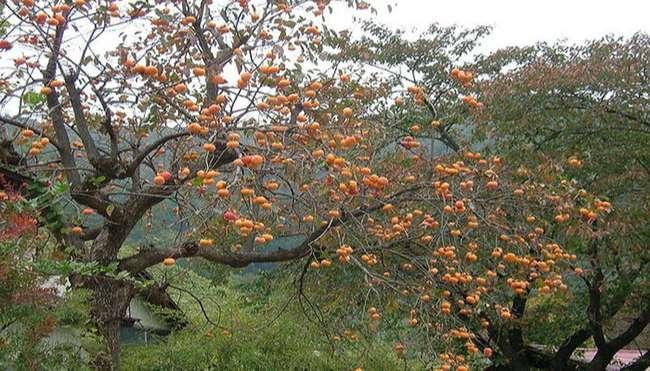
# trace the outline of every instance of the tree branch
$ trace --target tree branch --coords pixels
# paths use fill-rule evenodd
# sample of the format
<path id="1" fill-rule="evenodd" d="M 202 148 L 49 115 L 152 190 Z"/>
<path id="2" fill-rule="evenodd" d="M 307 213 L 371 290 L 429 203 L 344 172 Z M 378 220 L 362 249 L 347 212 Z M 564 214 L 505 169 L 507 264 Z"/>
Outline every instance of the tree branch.
<path id="1" fill-rule="evenodd" d="M 419 189 L 425 186 L 419 185 L 397 192 L 390 196 L 383 202 L 378 202 L 366 208 L 360 208 L 353 212 L 343 213 L 338 219 L 331 219 L 329 223 L 315 230 L 300 244 L 287 249 L 283 249 L 259 251 L 252 251 L 232 253 L 221 251 L 217 249 L 200 249 L 196 241 L 189 241 L 169 249 L 149 250 L 121 260 L 118 269 L 127 271 L 133 274 L 159 263 L 165 258 L 170 257 L 175 259 L 198 256 L 210 261 L 238 268 L 244 267 L 252 263 L 267 262 L 282 262 L 301 258 L 310 255 L 312 244 L 330 229 L 346 222 L 351 219 L 373 212 L 381 208 L 388 202 L 393 201 L 403 194 Z"/>
<path id="2" fill-rule="evenodd" d="M 111 153 L 111 157 L 116 163 L 118 160 L 118 140 L 115 131 L 112 126 L 112 112 L 106 100 L 99 90 L 93 86 L 92 87 L 93 91 L 98 99 L 104 111 L 105 115 L 104 120 L 101 122 L 109 137 L 110 143 Z"/>
<path id="3" fill-rule="evenodd" d="M 100 156 L 96 146 L 95 141 L 89 131 L 81 102 L 81 93 L 77 88 L 75 82 L 76 76 L 64 75 L 65 84 L 67 89 L 74 115 L 75 124 L 86 151 L 89 160 L 91 164 L 96 167 Z"/>
<path id="4" fill-rule="evenodd" d="M 53 137 L 47 135 L 42 131 L 27 124 L 21 122 L 17 120 L 2 116 L 0 116 L 0 122 L 16 127 L 33 131 L 36 134 L 49 140 L 50 144 L 52 144 L 55 148 L 60 149 L 59 145 Z"/>
<path id="5" fill-rule="evenodd" d="M 597 352 L 593 359 L 589 364 L 589 369 L 604 369 L 611 361 L 614 356 L 618 351 L 637 337 L 645 328 L 650 320 L 650 311 L 646 308 L 641 311 L 641 312 L 624 332 L 615 338 L 599 347 Z"/>
<path id="6" fill-rule="evenodd" d="M 559 348 L 555 354 L 552 361 L 553 368 L 559 370 L 564 369 L 566 365 L 574 351 L 588 339 L 592 336 L 592 332 L 591 328 L 582 328 L 567 338 L 564 342 Z"/>
<path id="7" fill-rule="evenodd" d="M 160 138 L 154 142 L 140 150 L 130 164 L 127 169 L 127 174 L 132 174 L 136 169 L 148 155 L 162 146 L 169 141 L 172 140 L 190 135 L 190 132 L 181 132 L 168 135 Z"/>
<path id="8" fill-rule="evenodd" d="M 604 336 L 602 323 L 601 300 L 601 291 L 603 287 L 604 279 L 604 275 L 600 266 L 600 260 L 598 252 L 598 240 L 594 240 L 591 245 L 589 253 L 590 255 L 590 263 L 594 273 L 594 282 L 588 284 L 589 294 L 589 304 L 587 310 L 587 315 L 595 343 L 598 349 L 604 348 L 606 342 Z"/>
<path id="9" fill-rule="evenodd" d="M 650 320 L 650 310 L 644 308 L 637 317 L 633 321 L 625 331 L 615 338 L 608 342 L 608 346 L 614 349 L 614 351 L 618 351 L 637 337 L 645 328 L 648 324 Z"/>
<path id="10" fill-rule="evenodd" d="M 451 137 L 442 124 L 436 128 L 441 137 L 441 141 L 455 152 L 460 152 L 460 147 L 454 138 Z M 437 111 L 433 105 L 428 99 L 424 98 L 424 102 L 427 108 L 428 108 L 434 119 L 437 117 Z"/>
<path id="11" fill-rule="evenodd" d="M 82 181 L 79 173 L 76 169 L 76 163 L 71 149 L 69 137 L 66 130 L 63 111 L 58 98 L 58 94 L 54 88 L 51 93 L 47 95 L 46 101 L 53 124 L 56 136 L 56 141 L 59 145 L 59 152 L 64 168 L 64 172 L 69 181 L 74 185 L 79 185 Z M 50 57 L 46 68 L 43 72 L 44 81 L 47 83 L 51 82 L 55 77 L 57 64 L 65 28 L 64 26 L 57 26 L 55 36 L 55 38 Z"/>

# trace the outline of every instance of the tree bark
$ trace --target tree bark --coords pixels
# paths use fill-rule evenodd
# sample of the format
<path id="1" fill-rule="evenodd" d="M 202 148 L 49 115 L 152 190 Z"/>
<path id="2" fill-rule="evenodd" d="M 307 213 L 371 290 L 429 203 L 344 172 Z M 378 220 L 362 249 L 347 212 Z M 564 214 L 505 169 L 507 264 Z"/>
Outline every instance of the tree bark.
<path id="1" fill-rule="evenodd" d="M 575 369 L 575 367 L 569 367 L 570 358 L 574 351 L 588 339 L 592 335 L 591 328 L 582 328 L 567 338 L 558 350 L 551 361 L 552 369 L 560 370 L 571 369 Z"/>
<path id="2" fill-rule="evenodd" d="M 608 347 L 604 347 L 606 348 L 599 349 L 595 356 L 589 364 L 589 370 L 595 370 L 604 371 L 612 360 L 616 352 Z"/>
<path id="3" fill-rule="evenodd" d="M 135 292 L 133 286 L 127 283 L 103 276 L 96 276 L 86 279 L 86 286 L 91 288 L 94 294 L 93 296 L 91 313 L 97 327 L 104 340 L 105 349 L 96 356 L 95 363 L 96 369 L 100 371 L 114 371 L 120 369 L 120 340 L 119 340 L 121 324 L 129 304 Z"/>
<path id="4" fill-rule="evenodd" d="M 120 369 L 120 345 L 119 341 L 120 329 L 120 321 L 113 320 L 104 323 L 100 326 L 100 332 L 105 342 L 105 350 L 97 355 L 95 359 L 95 366 L 98 371 L 112 371 Z"/>

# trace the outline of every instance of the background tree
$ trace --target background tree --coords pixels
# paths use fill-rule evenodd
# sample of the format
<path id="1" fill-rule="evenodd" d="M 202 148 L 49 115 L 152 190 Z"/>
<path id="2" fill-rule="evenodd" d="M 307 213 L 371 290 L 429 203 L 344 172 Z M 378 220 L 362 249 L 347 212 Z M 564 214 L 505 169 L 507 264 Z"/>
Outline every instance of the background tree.
<path id="1" fill-rule="evenodd" d="M 616 205 L 611 218 L 612 227 L 606 238 L 597 245 L 582 245 L 588 273 L 577 288 L 585 299 L 578 301 L 574 313 L 580 313 L 568 334 L 562 330 L 559 343 L 567 354 L 592 338 L 599 352 L 589 366 L 600 369 L 610 362 L 616 351 L 631 344 L 648 325 L 649 281 L 647 241 L 650 231 L 648 221 L 649 192 L 650 124 L 648 113 L 648 35 L 638 34 L 628 39 L 609 37 L 575 46 L 541 44 L 530 47 L 505 49 L 484 58 L 478 63 L 485 77 L 479 88 L 487 109 L 481 113 L 478 135 L 485 135 L 508 160 L 525 171 L 534 167 L 534 163 L 546 159 L 565 163 L 566 176 L 574 179 Z M 648 353 L 634 366 L 640 369 L 648 366 Z"/>
<path id="2" fill-rule="evenodd" d="M 644 306 L 647 276 L 647 257 L 640 249 L 647 236 L 645 218 L 641 216 L 647 209 L 646 201 L 630 203 L 630 194 L 638 194 L 647 180 L 643 168 L 647 150 L 643 145 L 645 112 L 632 109 L 644 107 L 645 72 L 646 36 L 638 35 L 628 42 L 608 39 L 583 46 L 540 46 L 500 51 L 474 62 L 467 54 L 487 30 L 468 31 L 434 26 L 417 39 L 370 23 L 365 26 L 367 33 L 333 40 L 344 51 L 331 56 L 336 61 L 359 61 L 391 84 L 415 84 L 408 91 L 419 92 L 412 101 L 397 96 L 393 104 L 386 104 L 376 117 L 389 117 L 396 112 L 402 113 L 385 121 L 406 128 L 436 118 L 436 128 L 457 128 L 450 136 L 454 141 L 445 140 L 443 135 L 431 136 L 429 132 L 411 134 L 421 141 L 437 138 L 454 150 L 454 142 L 505 154 L 504 159 L 520 169 L 516 172 L 546 182 L 558 177 L 589 188 L 600 182 L 603 187 L 595 186 L 596 192 L 616 204 L 627 200 L 606 225 L 598 225 L 608 237 L 604 239 L 588 233 L 572 239 L 570 252 L 584 257 L 579 268 L 590 273 L 584 277 L 569 276 L 567 284 L 574 288 L 573 300 L 534 300 L 526 306 L 527 297 L 519 298 L 523 319 L 514 329 L 521 332 L 523 341 L 508 358 L 509 366 L 526 363 L 554 368 L 573 367 L 567 363 L 572 353 L 605 326 L 611 329 L 613 316 L 627 303 L 623 313 L 633 313 L 633 321 L 613 330 L 608 337 L 609 345 L 601 343 L 599 354 L 591 363 L 591 367 L 602 368 L 610 362 L 616 351 L 637 337 L 647 325 L 647 311 Z M 526 354 L 526 341 L 557 348 L 556 354 Z M 555 224 L 566 223 L 574 217 L 559 210 L 553 219 Z M 574 309 L 578 316 L 565 316 L 568 304 Z M 622 199 L 613 195 L 614 188 L 626 194 Z M 450 58 L 443 50 L 453 50 L 457 58 Z M 642 357 L 633 367 L 642 367 L 646 357 Z M 614 142 L 624 146 L 625 150 L 609 145 Z M 532 151 L 535 156 L 521 156 L 522 152 Z M 602 170 L 617 160 L 621 162 L 606 170 Z M 596 160 L 586 166 L 586 156 Z M 618 182 L 622 179 L 634 179 L 627 184 Z M 438 103 L 438 107 L 428 107 L 431 101 Z M 518 361 L 513 355 L 519 354 L 524 358 Z M 439 80 L 446 78 L 441 90 Z"/>
<path id="3" fill-rule="evenodd" d="M 431 156 L 444 154 L 450 151 L 459 152 L 469 139 L 466 134 L 470 111 L 482 106 L 479 101 L 469 105 L 469 96 L 465 101 L 458 98 L 469 93 L 467 89 L 473 80 L 473 74 L 469 71 L 461 76 L 461 80 L 450 78 L 450 71 L 470 62 L 481 38 L 489 33 L 490 27 L 467 29 L 455 26 L 447 27 L 437 24 L 431 25 L 426 31 L 414 38 L 399 30 L 395 30 L 367 20 L 363 25 L 360 35 L 345 33 L 326 38 L 325 42 L 334 49 L 328 53 L 328 58 L 337 66 L 344 66 L 352 69 L 369 80 L 368 84 L 375 86 L 373 90 L 382 92 L 384 99 L 379 101 L 375 108 L 373 119 L 382 125 L 386 131 L 392 134 L 415 136 L 427 146 Z"/>

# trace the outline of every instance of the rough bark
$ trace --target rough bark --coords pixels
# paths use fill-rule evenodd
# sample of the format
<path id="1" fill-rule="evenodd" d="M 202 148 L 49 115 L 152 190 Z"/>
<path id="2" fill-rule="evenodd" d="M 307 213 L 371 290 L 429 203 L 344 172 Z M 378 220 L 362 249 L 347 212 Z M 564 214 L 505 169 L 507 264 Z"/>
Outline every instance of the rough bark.
<path id="1" fill-rule="evenodd" d="M 120 344 L 119 340 L 121 324 L 130 302 L 135 292 L 133 287 L 127 283 L 103 276 L 96 276 L 85 279 L 85 286 L 93 289 L 93 296 L 91 313 L 98 329 L 104 340 L 105 349 L 97 355 L 95 359 L 95 366 L 98 371 L 111 371 L 120 369 Z"/>

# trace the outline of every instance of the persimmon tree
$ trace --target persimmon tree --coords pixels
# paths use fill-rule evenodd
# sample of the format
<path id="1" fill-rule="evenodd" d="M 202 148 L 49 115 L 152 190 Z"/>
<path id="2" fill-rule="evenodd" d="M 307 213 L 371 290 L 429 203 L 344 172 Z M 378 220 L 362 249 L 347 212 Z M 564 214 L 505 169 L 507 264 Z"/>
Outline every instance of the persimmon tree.
<path id="1" fill-rule="evenodd" d="M 598 336 L 598 354 L 589 366 L 599 369 L 609 364 L 617 350 L 629 344 L 643 332 L 647 325 L 647 258 L 640 249 L 647 234 L 643 213 L 645 202 L 629 202 L 629 195 L 638 193 L 638 181 L 645 182 L 644 166 L 647 155 L 643 137 L 646 114 L 643 110 L 645 56 L 647 47 L 646 36 L 638 35 L 626 43 L 619 40 L 607 40 L 573 48 L 544 46 L 500 51 L 474 61 L 469 54 L 488 29 L 466 30 L 433 26 L 422 36 L 413 38 L 372 23 L 366 23 L 364 35 L 345 35 L 327 40 L 340 49 L 329 57 L 337 62 L 362 64 L 386 84 L 395 88 L 391 93 L 394 101 L 379 109 L 377 119 L 388 118 L 386 128 L 404 129 L 425 127 L 422 123 L 432 122 L 433 131 L 409 132 L 421 144 L 436 140 L 457 151 L 460 143 L 503 153 L 505 160 L 530 182 L 543 184 L 562 179 L 575 183 L 570 187 L 593 186 L 602 199 L 580 208 L 583 221 L 590 221 L 589 213 L 610 209 L 608 200 L 624 203 L 607 221 L 567 226 L 580 218 L 556 205 L 555 214 L 548 219 L 554 232 L 568 231 L 567 252 L 578 260 L 570 265 L 580 274 L 558 273 L 572 293 L 561 300 L 535 295 L 548 292 L 546 285 L 526 285 L 526 295 L 515 296 L 509 312 L 519 318 L 482 339 L 501 339 L 497 353 L 508 368 L 545 367 L 555 369 L 578 367 L 570 358 L 574 351 L 594 336 Z M 631 314 L 633 320 L 604 336 L 597 335 L 611 330 L 613 318 L 620 318 L 621 313 Z M 599 137 L 598 132 L 624 146 L 624 151 Z M 647 354 L 629 367 L 644 367 Z M 629 177 L 635 179 L 627 186 L 613 183 Z M 471 339 L 474 335 L 470 329 L 461 334 Z M 620 159 L 617 166 L 607 168 L 613 159 Z M 534 156 L 521 156 L 532 149 Z M 571 316 L 563 315 L 570 307 Z M 592 159 L 588 166 L 586 156 Z"/>
<path id="2" fill-rule="evenodd" d="M 300 68 L 304 56 L 318 49 L 322 32 L 327 32 L 319 17 L 327 5 L 326 1 L 254 2 L 242 1 L 224 3 L 176 1 L 152 4 L 145 3 L 78 1 L 61 3 L 26 1 L 4 3 L 1 16 L 8 27 L 0 42 L 4 62 L 11 61 L 2 78 L 3 172 L 29 183 L 52 184 L 57 178 L 69 186 L 70 211 L 67 220 L 41 223 L 54 235 L 66 260 L 103 266 L 107 271 L 91 275 L 70 273 L 72 285 L 93 290 L 93 316 L 105 339 L 107 352 L 96 359 L 98 369 L 119 368 L 119 326 L 131 298 L 138 288 L 126 277 L 163 262 L 169 266 L 176 259 L 195 256 L 239 268 L 256 261 L 282 261 L 309 255 L 313 241 L 335 224 L 348 220 L 334 203 L 330 213 L 322 212 L 317 197 L 307 190 L 323 165 L 311 137 L 319 138 L 318 119 L 331 121 L 334 145 L 344 142 L 347 149 L 360 141 L 361 129 L 353 124 L 354 110 L 336 101 L 319 103 L 318 93 L 326 84 L 340 83 L 307 74 Z M 177 246 L 161 247 L 117 259 L 130 232 L 152 208 L 166 201 L 177 204 L 175 211 L 181 220 L 196 217 L 202 221 Z M 303 243 L 280 250 L 265 250 L 263 246 L 292 221 L 291 233 L 307 233 Z M 184 194 L 205 196 L 201 213 L 188 212 Z M 323 225 L 300 221 L 306 211 L 332 221 Z M 224 231 L 234 231 L 242 244 L 225 247 Z M 347 160 L 330 153 L 326 163 L 344 166 Z M 364 2 L 349 2 L 360 9 L 367 8 Z M 367 208 L 348 211 L 356 216 Z M 94 213 L 101 219 L 97 222 L 89 220 Z"/>
<path id="3" fill-rule="evenodd" d="M 449 58 L 404 80 L 368 79 L 365 71 L 354 68 L 356 60 L 345 60 L 344 72 L 332 57 L 324 61 L 322 52 L 348 48 L 322 18 L 327 1 L 210 2 L 176 1 L 148 3 L 74 1 L 55 4 L 28 0 L 6 3 L 2 14 L 8 26 L 0 44 L 3 58 L 13 64 L 2 77 L 2 173 L 17 184 L 27 184 L 25 196 L 36 200 L 50 187 L 64 190 L 65 214 L 43 210 L 39 228 L 56 239 L 58 259 L 75 263 L 67 274 L 73 287 L 92 290 L 92 315 L 107 348 L 94 359 L 97 369 L 119 369 L 119 327 L 131 299 L 144 288 L 134 277 L 148 269 L 164 269 L 180 259 L 201 259 L 239 269 L 255 262 L 303 261 L 306 273 L 338 265 L 354 265 L 382 295 L 403 294 L 400 305 L 416 330 L 463 340 L 445 345 L 447 366 L 467 367 L 461 352 L 502 357 L 518 368 L 531 363 L 521 334 L 526 298 L 568 292 L 567 277 L 583 274 L 566 236 L 578 235 L 590 241 L 600 239 L 601 218 L 612 206 L 580 190 L 570 181 L 556 181 L 552 166 L 546 166 L 552 181 L 539 182 L 527 174 L 503 170 L 500 158 L 482 159 L 480 154 L 462 151 L 462 142 L 451 137 L 451 116 L 439 122 L 437 103 L 455 118 L 484 109 L 482 102 L 468 93 L 473 74 L 453 66 L 483 32 L 443 32 L 436 45 Z M 136 227 L 150 227 L 154 210 L 174 216 L 167 228 L 177 233 L 166 245 L 133 250 L 125 243 Z M 439 139 L 458 154 L 446 159 L 435 157 L 424 139 Z M 382 315 L 378 305 L 367 315 L 374 321 Z M 369 6 L 363 2 L 345 2 L 361 11 Z M 400 53 L 393 53 L 388 60 L 395 67 Z M 571 220 L 563 224 L 553 220 L 558 215 Z M 396 352 L 403 354 L 405 344 L 396 344 Z M 281 247 L 268 247 L 274 239 Z M 165 282 L 155 287 L 164 292 Z"/>
<path id="4" fill-rule="evenodd" d="M 588 239 L 598 243 L 606 232 L 593 223 L 610 212 L 611 205 L 577 188 L 573 182 L 538 183 L 527 173 L 509 174 L 499 158 L 483 159 L 480 154 L 468 152 L 463 160 L 448 162 L 442 159 L 412 163 L 408 166 L 426 179 L 425 173 L 435 180 L 398 207 L 391 204 L 382 208 L 382 213 L 367 218 L 363 235 L 357 228 L 338 227 L 343 242 L 332 258 L 310 263 L 312 268 L 321 269 L 331 264 L 352 265 L 351 270 L 360 269 L 367 292 L 349 318 L 360 316 L 365 320 L 356 328 L 370 336 L 379 328 L 390 326 L 404 328 L 394 350 L 400 355 L 424 353 L 437 359 L 442 369 L 466 369 L 486 357 L 496 364 L 505 364 L 508 369 L 529 369 L 533 367 L 552 367 L 553 362 L 564 367 L 578 366 L 561 353 L 555 354 L 548 349 L 538 349 L 525 340 L 527 324 L 534 321 L 538 311 L 527 309 L 527 305 L 543 305 L 572 297 L 571 280 L 582 278 L 587 269 L 569 249 L 576 238 Z M 402 326 L 383 322 L 384 314 L 394 317 L 400 312 Z M 552 174 L 553 167 L 541 166 L 538 170 Z M 560 224 L 556 220 L 560 218 L 567 220 Z"/>
<path id="5" fill-rule="evenodd" d="M 567 175 L 614 203 L 616 207 L 610 218 L 612 226 L 606 239 L 595 245 L 584 245 L 583 251 L 591 266 L 590 273 L 578 288 L 585 299 L 573 311 L 571 333 L 565 335 L 567 348 L 577 348 L 592 338 L 598 350 L 590 366 L 599 369 L 604 368 L 620 348 L 633 345 L 633 340 L 644 333 L 648 323 L 649 279 L 647 242 L 649 233 L 648 214 L 649 157 L 648 76 L 649 39 L 647 35 L 638 34 L 628 38 L 609 37 L 579 45 L 556 45 L 542 44 L 530 47 L 505 49 L 483 58 L 479 63 L 486 78 L 478 87 L 487 107 L 476 119 L 481 122 L 477 134 L 492 141 L 502 155 L 518 167 L 529 168 L 542 159 L 563 163 Z M 642 369 L 648 366 L 650 356 L 647 352 L 632 367 Z M 520 156 L 522 152 L 534 154 L 530 156 Z"/>

